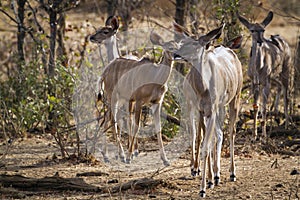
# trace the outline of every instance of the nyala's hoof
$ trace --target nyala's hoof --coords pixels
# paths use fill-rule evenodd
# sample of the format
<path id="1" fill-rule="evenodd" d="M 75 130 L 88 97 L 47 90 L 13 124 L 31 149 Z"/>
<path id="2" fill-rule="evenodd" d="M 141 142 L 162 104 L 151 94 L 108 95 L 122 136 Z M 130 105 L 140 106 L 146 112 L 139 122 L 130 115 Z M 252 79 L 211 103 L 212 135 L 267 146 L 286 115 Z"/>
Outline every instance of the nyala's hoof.
<path id="1" fill-rule="evenodd" d="M 219 185 L 220 183 L 220 177 L 216 176 L 214 178 L 215 185 Z"/>
<path id="2" fill-rule="evenodd" d="M 125 157 L 120 157 L 121 162 L 126 163 L 126 161 Z"/>
<path id="3" fill-rule="evenodd" d="M 200 191 L 199 196 L 202 198 L 204 198 L 206 195 L 205 191 L 201 190 L 203 191 Z"/>
<path id="4" fill-rule="evenodd" d="M 126 163 L 129 164 L 131 164 L 131 159 L 126 159 Z"/>
<path id="5" fill-rule="evenodd" d="M 195 169 L 191 169 L 191 175 L 194 177 L 200 175 L 200 171 L 201 173 L 200 169 L 196 169 L 195 171 Z"/>
<path id="6" fill-rule="evenodd" d="M 105 163 L 109 163 L 110 162 L 108 157 L 104 157 L 104 161 Z"/>
<path id="7" fill-rule="evenodd" d="M 163 163 L 165 166 L 170 166 L 170 161 L 168 160 L 164 160 Z"/>
<path id="8" fill-rule="evenodd" d="M 210 189 L 213 189 L 214 188 L 214 184 L 210 181 L 207 183 L 207 187 Z"/>
<path id="9" fill-rule="evenodd" d="M 235 182 L 236 181 L 236 177 L 233 173 L 231 176 L 230 174 L 230 181 Z"/>
<path id="10" fill-rule="evenodd" d="M 134 155 L 136 158 L 139 154 L 139 151 L 137 150 L 134 151 Z"/>

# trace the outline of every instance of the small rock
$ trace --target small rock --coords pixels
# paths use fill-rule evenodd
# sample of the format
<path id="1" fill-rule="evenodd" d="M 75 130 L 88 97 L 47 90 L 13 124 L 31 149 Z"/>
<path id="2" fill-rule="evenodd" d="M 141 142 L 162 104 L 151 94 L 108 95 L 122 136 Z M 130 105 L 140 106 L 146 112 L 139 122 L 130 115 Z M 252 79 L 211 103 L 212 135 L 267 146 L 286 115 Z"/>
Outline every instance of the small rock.
<path id="1" fill-rule="evenodd" d="M 283 187 L 283 184 L 279 183 L 280 184 L 277 184 L 274 186 L 278 188 L 281 187 L 279 188 Z"/>
<path id="2" fill-rule="evenodd" d="M 149 198 L 157 198 L 156 195 L 151 194 L 150 193 Z"/>
<path id="3" fill-rule="evenodd" d="M 293 171 L 289 174 L 291 175 L 295 175 L 300 174 L 299 171 L 298 171 L 296 169 L 292 170 Z"/>
<path id="4" fill-rule="evenodd" d="M 118 183 L 118 180 L 116 179 L 111 179 L 110 181 L 109 179 L 107 183 L 110 184 L 114 183 Z"/>

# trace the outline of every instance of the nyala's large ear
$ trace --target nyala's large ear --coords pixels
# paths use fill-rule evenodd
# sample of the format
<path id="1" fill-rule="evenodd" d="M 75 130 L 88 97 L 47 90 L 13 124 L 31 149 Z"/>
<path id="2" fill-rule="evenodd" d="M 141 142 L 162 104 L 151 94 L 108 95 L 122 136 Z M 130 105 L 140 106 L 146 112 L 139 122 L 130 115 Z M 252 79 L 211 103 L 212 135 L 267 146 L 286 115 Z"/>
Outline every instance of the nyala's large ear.
<path id="1" fill-rule="evenodd" d="M 222 33 L 223 30 L 225 26 L 225 24 L 223 24 L 223 25 L 213 30 L 206 34 L 206 37 L 210 38 L 208 39 L 211 40 L 219 38 Z"/>
<path id="2" fill-rule="evenodd" d="M 152 31 L 150 34 L 150 41 L 155 45 L 163 46 L 164 42 L 162 38 L 156 33 Z"/>
<path id="3" fill-rule="evenodd" d="M 105 24 L 105 26 L 111 26 L 111 21 L 114 16 L 109 16 L 106 21 Z"/>
<path id="4" fill-rule="evenodd" d="M 208 44 L 211 40 L 217 39 L 221 36 L 223 28 L 225 27 L 225 24 L 223 24 L 223 25 L 211 31 L 205 35 L 200 37 L 199 39 L 199 43 L 204 46 L 204 45 Z"/>
<path id="5" fill-rule="evenodd" d="M 243 38 L 243 36 L 241 35 L 239 36 L 238 36 L 232 39 L 226 43 L 226 47 L 228 47 L 232 49 L 236 49 L 240 48 Z"/>
<path id="6" fill-rule="evenodd" d="M 221 37 L 222 33 L 222 31 L 221 31 L 216 35 L 215 35 L 213 39 L 219 39 Z M 223 28 L 226 26 L 224 24 L 224 27 Z M 222 30 L 223 30 L 224 29 L 222 29 Z"/>
<path id="7" fill-rule="evenodd" d="M 105 26 L 111 26 L 114 31 L 116 32 L 118 30 L 119 26 L 119 20 L 117 16 L 111 16 L 109 17 L 108 17 L 105 23 Z"/>
<path id="8" fill-rule="evenodd" d="M 261 24 L 262 25 L 265 27 L 272 21 L 273 17 L 273 13 L 274 12 L 270 11 L 267 16 L 263 21 Z"/>
<path id="9" fill-rule="evenodd" d="M 237 13 L 236 13 L 238 18 L 241 23 L 249 29 L 251 24 L 245 17 L 239 15 L 238 11 Z"/>
<path id="10" fill-rule="evenodd" d="M 111 25 L 112 29 L 116 32 L 118 30 L 119 26 L 119 20 L 117 16 L 114 16 L 111 20 Z"/>

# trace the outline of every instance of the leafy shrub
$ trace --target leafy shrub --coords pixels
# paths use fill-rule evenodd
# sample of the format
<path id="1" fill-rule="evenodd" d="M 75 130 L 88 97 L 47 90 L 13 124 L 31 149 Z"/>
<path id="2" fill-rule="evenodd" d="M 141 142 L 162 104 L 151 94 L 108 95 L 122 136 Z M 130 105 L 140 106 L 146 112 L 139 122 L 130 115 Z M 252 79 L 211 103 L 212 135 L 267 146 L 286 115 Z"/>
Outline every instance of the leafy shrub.
<path id="1" fill-rule="evenodd" d="M 1 116 L 0 120 L 4 122 L 0 124 L 5 126 L 0 130 L 4 130 L 12 134 L 11 137 L 15 137 L 19 135 L 23 135 L 30 131 L 38 131 L 42 132 L 45 131 L 48 117 L 50 112 L 54 111 L 55 115 L 56 124 L 60 126 L 55 128 L 61 128 L 70 126 L 71 116 L 71 99 L 73 90 L 75 73 L 72 68 L 66 68 L 59 64 L 57 64 L 56 73 L 53 79 L 49 79 L 48 76 L 43 73 L 43 66 L 38 62 L 32 62 L 22 66 L 22 73 L 16 74 L 1 82 L 0 93 L 0 99 L 1 103 L 0 106 Z M 55 89 L 55 96 L 48 95 L 49 81 Z"/>

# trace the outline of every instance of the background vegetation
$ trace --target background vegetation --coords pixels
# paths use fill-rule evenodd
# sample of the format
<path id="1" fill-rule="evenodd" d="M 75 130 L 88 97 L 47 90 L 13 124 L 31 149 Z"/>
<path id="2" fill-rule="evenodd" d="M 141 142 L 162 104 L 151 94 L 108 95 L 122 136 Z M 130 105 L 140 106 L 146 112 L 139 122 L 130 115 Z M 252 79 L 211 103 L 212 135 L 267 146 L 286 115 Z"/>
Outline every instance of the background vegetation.
<path id="1" fill-rule="evenodd" d="M 282 17 L 281 26 L 299 24 L 299 15 L 300 9 L 298 0 L 290 0 L 288 4 L 284 1 L 220 0 L 209 1 L 191 0 L 170 0 L 166 1 L 140 0 L 133 1 L 127 0 L 100 1 L 84 0 L 53 0 L 49 1 L 39 0 L 32 1 L 26 0 L 0 1 L 0 84 L 0 137 L 4 137 L 9 143 L 18 137 L 24 137 L 29 133 L 51 133 L 61 148 L 62 157 L 70 156 L 65 145 L 71 145 L 73 140 L 80 143 L 72 110 L 72 97 L 79 71 L 89 52 L 93 51 L 96 47 L 88 43 L 88 35 L 101 25 L 108 15 L 120 15 L 121 23 L 121 32 L 138 27 L 141 23 L 150 26 L 157 26 L 170 29 L 169 24 L 174 20 L 196 34 L 204 33 L 221 24 L 226 22 L 224 41 L 219 42 L 225 42 L 241 33 L 242 28 L 238 22 L 235 13 L 238 11 L 250 18 L 265 14 L 270 9 L 274 10 L 277 15 Z M 165 108 L 170 115 L 176 117 L 178 107 L 172 96 L 168 93 Z M 163 132 L 170 137 L 170 130 L 176 130 L 177 125 L 169 124 Z M 245 66 L 247 62 L 247 54 L 243 50 L 239 55 Z M 292 49 L 296 49 L 296 37 L 291 44 Z M 295 61 L 297 67 L 299 73 L 299 61 Z M 299 82 L 294 91 L 299 91 Z M 182 70 L 179 66 L 176 70 Z"/>

